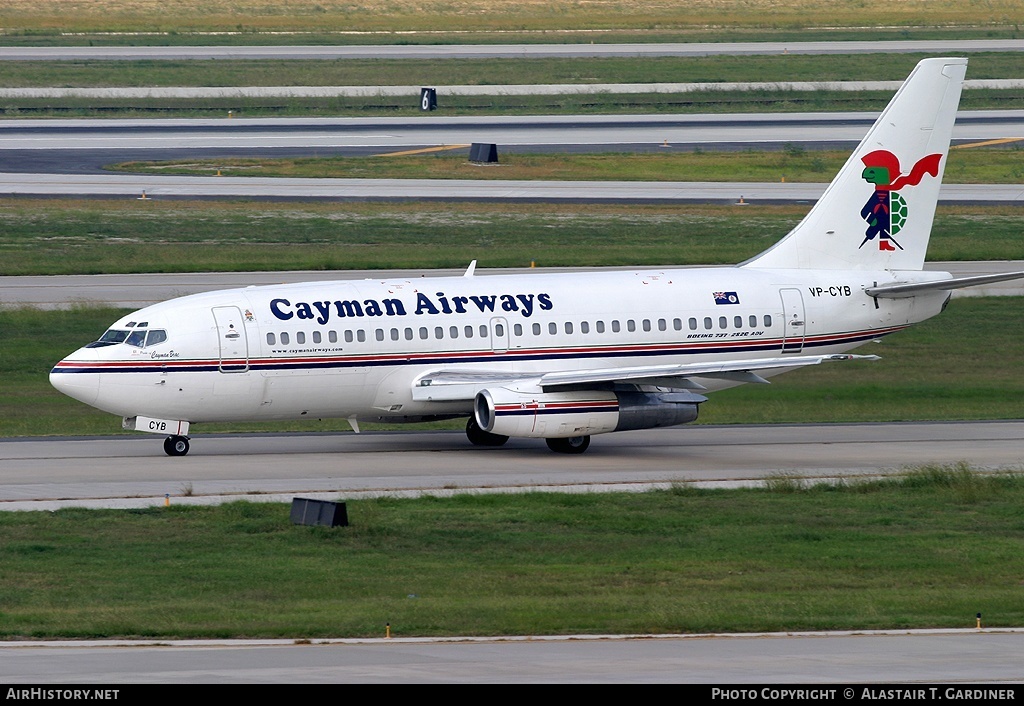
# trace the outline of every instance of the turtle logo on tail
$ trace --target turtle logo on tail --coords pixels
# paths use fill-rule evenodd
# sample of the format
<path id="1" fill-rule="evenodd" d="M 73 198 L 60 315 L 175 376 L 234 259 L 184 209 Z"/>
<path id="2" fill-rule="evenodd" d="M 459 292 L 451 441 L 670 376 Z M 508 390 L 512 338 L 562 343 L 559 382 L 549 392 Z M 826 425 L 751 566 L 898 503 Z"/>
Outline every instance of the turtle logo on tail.
<path id="1" fill-rule="evenodd" d="M 879 251 L 893 251 L 897 248 L 904 249 L 893 237 L 901 230 L 907 219 L 908 211 L 906 200 L 897 191 L 906 186 L 917 186 L 926 174 L 937 177 L 942 154 L 931 154 L 917 161 L 908 175 L 901 175 L 899 160 L 894 154 L 886 150 L 876 150 L 862 157 L 865 167 L 861 175 L 866 181 L 875 185 L 875 191 L 861 210 L 861 216 L 869 224 L 860 248 L 869 241 L 877 240 Z"/>

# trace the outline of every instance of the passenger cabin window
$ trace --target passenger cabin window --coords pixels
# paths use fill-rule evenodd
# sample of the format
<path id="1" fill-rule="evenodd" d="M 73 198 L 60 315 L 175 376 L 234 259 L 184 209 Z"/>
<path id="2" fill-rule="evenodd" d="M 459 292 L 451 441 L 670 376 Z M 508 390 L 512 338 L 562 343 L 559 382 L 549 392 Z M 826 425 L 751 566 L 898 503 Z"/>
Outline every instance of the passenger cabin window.
<path id="1" fill-rule="evenodd" d="M 305 332 L 296 332 L 296 344 L 301 345 L 305 344 Z"/>
<path id="2" fill-rule="evenodd" d="M 280 337 L 281 339 L 281 344 L 284 345 L 288 345 L 290 340 L 289 335 L 287 332 L 282 332 Z"/>
<path id="3" fill-rule="evenodd" d="M 267 333 L 266 337 L 268 345 L 272 345 L 270 346 L 276 345 L 276 337 L 274 333 Z"/>

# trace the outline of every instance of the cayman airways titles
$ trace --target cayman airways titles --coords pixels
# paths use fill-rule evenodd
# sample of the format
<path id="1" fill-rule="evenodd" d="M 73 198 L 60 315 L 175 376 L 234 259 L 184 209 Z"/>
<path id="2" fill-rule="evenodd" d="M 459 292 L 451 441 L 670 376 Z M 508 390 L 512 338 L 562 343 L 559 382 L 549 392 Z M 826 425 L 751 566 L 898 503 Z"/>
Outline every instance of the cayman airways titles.
<path id="1" fill-rule="evenodd" d="M 413 315 L 459 314 L 496 312 L 517 313 L 528 319 L 536 310 L 547 311 L 554 307 L 549 293 L 472 295 L 468 296 L 446 296 L 444 292 L 437 292 L 434 299 L 423 293 L 417 293 Z M 271 300 L 269 307 L 274 317 L 286 321 L 295 317 L 306 320 L 314 320 L 321 325 L 327 324 L 333 316 L 344 318 L 390 316 L 409 316 L 406 304 L 399 298 L 348 300 L 299 301 L 294 303 L 285 298 L 276 298 Z"/>

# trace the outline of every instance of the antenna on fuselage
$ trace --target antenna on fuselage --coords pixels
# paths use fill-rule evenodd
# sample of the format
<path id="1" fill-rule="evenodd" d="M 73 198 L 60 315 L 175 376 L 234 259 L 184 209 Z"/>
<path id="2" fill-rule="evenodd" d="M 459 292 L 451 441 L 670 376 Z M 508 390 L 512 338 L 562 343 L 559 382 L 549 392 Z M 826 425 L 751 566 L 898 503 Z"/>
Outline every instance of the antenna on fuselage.
<path id="1" fill-rule="evenodd" d="M 478 260 L 473 260 L 469 265 L 464 275 L 462 276 L 467 277 L 474 277 L 475 268 Z"/>

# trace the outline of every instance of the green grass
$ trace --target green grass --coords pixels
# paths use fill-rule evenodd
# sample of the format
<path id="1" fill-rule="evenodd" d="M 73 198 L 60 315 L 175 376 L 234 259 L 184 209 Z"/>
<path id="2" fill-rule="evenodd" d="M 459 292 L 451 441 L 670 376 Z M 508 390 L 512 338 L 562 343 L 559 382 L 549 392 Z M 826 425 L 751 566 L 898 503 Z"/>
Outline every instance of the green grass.
<path id="1" fill-rule="evenodd" d="M 880 355 L 883 360 L 851 366 L 819 366 L 775 379 L 771 387 L 745 385 L 715 394 L 701 410 L 703 423 L 734 423 L 738 421 L 766 423 L 822 421 L 826 422 L 903 421 L 922 419 L 967 419 L 1024 418 L 1024 359 L 1019 323 L 1024 320 L 1024 297 L 954 299 L 943 313 L 908 330 L 884 339 L 880 345 L 865 345 L 856 352 Z"/>
<path id="2" fill-rule="evenodd" d="M 388 622 L 394 636 L 507 635 L 972 627 L 975 613 L 984 613 L 986 626 L 1014 626 L 1024 620 L 1020 591 L 1024 489 L 1020 475 L 978 476 L 963 468 L 925 468 L 902 480 L 809 487 L 780 482 L 774 490 L 699 490 L 685 487 L 641 494 L 464 495 L 448 499 L 349 501 L 350 528 L 292 527 L 286 505 L 237 503 L 215 508 L 176 507 L 126 511 L 68 511 L 0 513 L 0 636 L 12 638 L 98 637 L 381 637 Z"/>
<path id="3" fill-rule="evenodd" d="M 748 385 L 712 394 L 701 410 L 700 423 L 837 422 L 1024 418 L 1024 358 L 1021 354 L 1020 321 L 1024 320 L 1024 297 L 957 299 L 940 316 L 884 340 L 881 345 L 865 345 L 858 352 L 881 355 L 883 360 L 816 366 L 773 379 L 772 386 Z M 124 311 L 83 308 L 70 311 L 0 310 L 0 378 L 4 389 L 0 401 L 0 436 L 104 434 L 122 433 L 118 419 L 61 395 L 48 384 L 47 373 L 56 361 L 98 336 Z M 281 430 L 348 431 L 344 419 L 306 422 L 198 425 L 193 432 Z M 441 428 L 462 428 L 463 420 L 446 423 Z"/>
<path id="4" fill-rule="evenodd" d="M 398 60 L 392 59 L 159 61 L 0 61 L 0 86 L 19 87 L 304 86 L 338 86 L 560 84 L 730 82 L 796 82 L 884 80 L 902 81 L 919 61 L 929 54 L 905 54 L 795 55 L 690 57 L 439 59 Z M 969 58 L 969 79 L 1024 78 L 1024 65 L 1019 52 L 963 54 Z"/>
<path id="5" fill-rule="evenodd" d="M 15 87 L 42 86 L 73 87 L 133 86 L 459 85 L 544 84 L 758 81 L 901 80 L 925 54 L 884 55 L 724 57 L 684 58 L 503 59 L 387 60 L 291 60 L 0 62 L 0 85 Z M 770 88 L 754 91 L 702 91 L 680 94 L 593 94 L 550 96 L 451 96 L 441 92 L 438 115 L 485 115 L 637 113 L 705 113 L 710 112 L 879 110 L 891 99 L 891 92 L 791 91 Z M 420 114 L 417 94 L 404 97 L 302 98 L 298 97 L 181 99 L 121 98 L 0 99 L 0 115 L 7 117 L 175 117 L 270 116 L 405 116 L 411 118 Z M 970 79 L 1024 77 L 1024 65 L 1016 53 L 982 53 L 970 56 Z M 1024 91 L 965 90 L 961 109 L 1016 108 L 1024 104 Z"/>
<path id="6" fill-rule="evenodd" d="M 586 84 L 605 83 L 761 81 L 766 82 L 846 80 L 902 80 L 924 54 L 895 54 L 891 55 L 666 57 L 620 58 L 377 60 L 290 60 L 0 62 L 0 85 L 15 87 L 42 86 L 75 87 L 134 86 L 459 85 L 543 84 L 552 83 Z M 703 91 L 681 94 L 606 94 L 537 96 L 440 96 L 438 115 L 487 115 L 641 113 L 705 113 L 710 112 L 879 110 L 892 98 L 889 91 L 841 92 L 798 92 L 770 88 L 756 91 Z M 0 117 L 181 117 L 264 116 L 419 116 L 418 95 L 404 97 L 321 98 L 277 97 L 273 98 L 145 99 L 112 98 L 0 99 Z M 982 53 L 970 55 L 969 78 L 1021 78 L 1024 66 L 1016 53 Z M 1022 90 L 969 90 L 962 97 L 961 109 L 1016 108 L 1024 105 Z"/>
<path id="7" fill-rule="evenodd" d="M 678 265 L 736 263 L 757 254 L 776 242 L 806 214 L 807 206 L 677 206 L 432 203 L 296 203 L 75 200 L 0 199 L 0 275 L 219 271 L 420 268 L 464 267 L 477 258 L 481 267 L 566 266 Z M 1020 233 L 1024 228 L 1024 212 L 1021 208 L 939 207 L 929 253 L 930 260 L 1024 259 Z"/>
<path id="8" fill-rule="evenodd" d="M 501 41 L 619 41 L 732 40 L 768 34 L 774 38 L 836 39 L 923 36 L 1015 36 L 1019 34 L 1020 8 L 1013 0 L 934 0 L 926 5 L 869 0 L 846 4 L 813 0 L 748 0 L 743 3 L 724 3 L 717 0 L 692 0 L 686 3 L 666 3 L 659 0 L 610 0 L 598 3 L 473 0 L 455 3 L 445 0 L 422 0 L 414 4 L 351 0 L 293 0 L 285 5 L 271 5 L 261 0 L 192 0 L 93 2 L 6 0 L 0 11 L 0 24 L 9 41 L 122 44 L 145 41 L 173 44 L 212 40 L 220 43 L 279 42 L 404 42 Z"/>
<path id="9" fill-rule="evenodd" d="M 890 92 L 825 94 L 817 93 L 766 91 L 761 93 L 712 91 L 677 95 L 654 94 L 551 96 L 442 96 L 439 116 L 492 115 L 496 116 L 643 113 L 701 113 L 781 111 L 880 111 L 892 96 Z M 300 97 L 183 99 L 138 98 L 0 98 L 0 116 L 13 119 L 46 118 L 185 118 L 332 117 L 401 117 L 415 119 L 421 116 L 418 96 L 415 92 L 406 97 L 304 98 Z M 962 101 L 964 109 L 1015 108 L 1022 103 L 1019 91 L 995 91 L 981 101 Z"/>
<path id="10" fill-rule="evenodd" d="M 749 150 L 715 151 L 700 149 L 680 151 L 670 146 L 656 153 L 637 153 L 501 154 L 498 165 L 481 166 L 467 161 L 468 148 L 412 155 L 359 157 L 233 158 L 120 163 L 107 167 L 114 172 L 211 176 L 219 172 L 224 176 L 243 176 L 305 178 L 381 178 L 517 180 L 658 181 L 829 182 L 849 157 L 849 150 L 809 150 L 798 144 L 786 144 L 782 150 L 768 151 Z M 1005 148 L 953 148 L 946 167 L 946 182 L 1012 184 L 1024 182 L 1024 137 Z"/>
<path id="11" fill-rule="evenodd" d="M 661 114 L 784 112 L 881 111 L 893 96 L 891 91 L 846 92 L 842 91 L 791 91 L 768 88 L 749 91 L 701 91 L 679 94 L 621 94 L 601 93 L 574 95 L 538 96 L 441 96 L 438 116 L 494 115 Z M 302 117 L 403 117 L 414 120 L 420 117 L 418 90 L 405 97 L 303 97 L 181 99 L 135 98 L 0 98 L 0 118 L 132 118 L 155 117 L 177 118 Z M 1024 91 L 1019 89 L 997 90 L 965 91 L 960 103 L 962 110 L 1001 109 L 1020 109 L 1024 104 Z"/>

